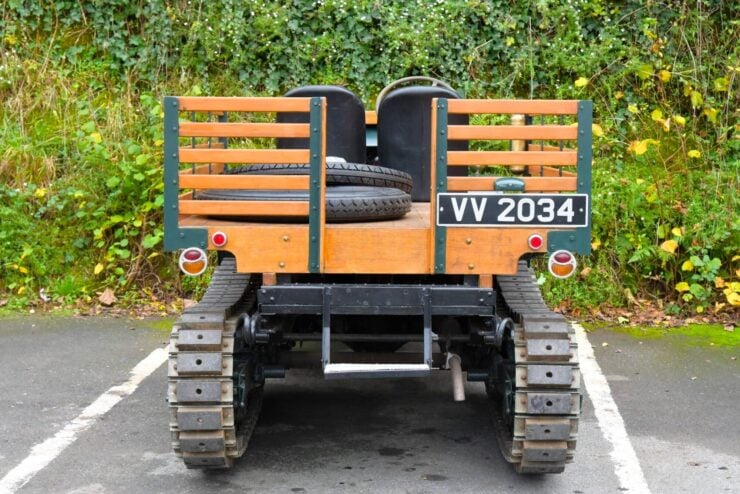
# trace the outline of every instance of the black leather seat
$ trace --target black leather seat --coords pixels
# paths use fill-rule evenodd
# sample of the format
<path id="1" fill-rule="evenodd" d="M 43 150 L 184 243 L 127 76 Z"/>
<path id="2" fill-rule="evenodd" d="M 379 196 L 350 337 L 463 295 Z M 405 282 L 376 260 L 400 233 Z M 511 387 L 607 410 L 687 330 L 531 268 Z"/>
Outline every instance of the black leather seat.
<path id="1" fill-rule="evenodd" d="M 284 94 L 289 97 L 325 97 L 327 101 L 327 123 L 326 152 L 327 156 L 340 157 L 351 163 L 365 163 L 366 157 L 365 128 L 365 116 L 364 107 L 360 99 L 352 92 L 340 86 L 320 85 L 298 87 Z M 306 123 L 310 120 L 308 113 L 298 113 L 282 112 L 277 115 L 277 121 L 283 123 Z M 304 149 L 309 147 L 308 139 L 294 139 L 282 138 L 277 140 L 277 147 L 281 149 Z"/>
<path id="2" fill-rule="evenodd" d="M 433 98 L 459 99 L 459 95 L 453 91 L 439 86 L 409 86 L 392 91 L 382 100 L 378 109 L 378 156 L 380 165 L 410 173 L 413 179 L 412 200 L 416 202 L 428 202 L 430 197 L 431 157 L 431 102 Z M 468 124 L 468 115 L 449 115 L 448 124 Z M 449 141 L 448 150 L 467 150 L 467 141 Z M 467 170 L 463 167 L 448 167 L 448 176 L 467 175 Z"/>

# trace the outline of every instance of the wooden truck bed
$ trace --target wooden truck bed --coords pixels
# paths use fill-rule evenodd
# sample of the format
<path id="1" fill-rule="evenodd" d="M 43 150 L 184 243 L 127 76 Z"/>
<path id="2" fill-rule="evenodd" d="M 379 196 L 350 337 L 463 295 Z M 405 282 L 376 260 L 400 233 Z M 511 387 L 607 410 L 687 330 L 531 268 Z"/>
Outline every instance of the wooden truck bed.
<path id="1" fill-rule="evenodd" d="M 524 254 L 562 249 L 587 254 L 589 247 L 589 226 L 568 227 L 547 225 L 506 227 L 440 226 L 436 220 L 438 194 L 447 192 L 560 193 L 591 194 L 591 103 L 587 101 L 527 100 L 434 100 L 432 104 L 432 178 L 431 203 L 415 203 L 405 218 L 389 221 L 354 223 L 326 223 L 325 218 L 325 166 L 326 104 L 324 98 L 251 98 L 167 97 L 165 103 L 165 248 L 171 250 L 193 247 L 216 249 L 209 238 L 218 230 L 228 235 L 228 245 L 223 248 L 235 255 L 238 272 L 283 273 L 426 274 L 465 274 L 484 275 L 517 273 L 517 262 Z M 192 193 L 207 189 L 248 189 L 309 190 L 310 200 L 302 202 L 262 201 L 200 201 Z M 225 166 L 254 163 L 311 163 L 311 176 L 249 175 L 222 175 Z M 447 125 L 447 114 L 494 115 L 523 114 L 532 117 L 531 125 L 517 126 L 486 121 L 481 125 Z M 490 141 L 519 141 L 518 150 L 447 151 L 447 140 Z M 513 177 L 509 174 L 447 177 L 447 166 L 484 167 L 523 167 L 527 173 Z M 311 122 L 302 125 L 256 121 L 254 114 L 289 112 L 308 112 Z M 311 145 L 306 149 L 254 149 L 265 144 L 265 138 L 307 137 Z M 536 232 L 546 240 L 545 247 L 534 252 L 526 240 Z M 260 222 L 222 219 L 234 215 L 264 217 Z M 306 223 L 283 222 L 281 216 L 306 216 Z"/>

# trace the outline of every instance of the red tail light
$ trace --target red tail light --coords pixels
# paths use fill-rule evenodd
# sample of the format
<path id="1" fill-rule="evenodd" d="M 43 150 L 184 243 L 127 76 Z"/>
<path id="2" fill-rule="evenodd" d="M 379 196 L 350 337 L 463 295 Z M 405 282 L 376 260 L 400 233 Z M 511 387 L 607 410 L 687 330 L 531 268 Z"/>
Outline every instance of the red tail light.
<path id="1" fill-rule="evenodd" d="M 196 276 L 201 274 L 206 270 L 208 262 L 206 253 L 202 249 L 196 248 L 188 248 L 181 253 L 179 260 L 179 266 L 182 272 L 190 276 Z"/>
<path id="2" fill-rule="evenodd" d="M 548 267 L 551 274 L 557 278 L 563 279 L 569 277 L 575 273 L 577 264 L 575 256 L 571 252 L 564 250 L 560 250 L 553 253 L 550 257 L 548 263 Z"/>
<path id="3" fill-rule="evenodd" d="M 529 248 L 533 250 L 538 250 L 542 248 L 544 244 L 544 240 L 542 236 L 538 234 L 534 234 L 529 237 L 528 242 Z"/>
<path id="4" fill-rule="evenodd" d="M 211 238 L 213 245 L 217 247 L 222 247 L 227 243 L 228 239 L 227 235 L 222 232 L 218 231 L 214 233 L 213 234 Z"/>

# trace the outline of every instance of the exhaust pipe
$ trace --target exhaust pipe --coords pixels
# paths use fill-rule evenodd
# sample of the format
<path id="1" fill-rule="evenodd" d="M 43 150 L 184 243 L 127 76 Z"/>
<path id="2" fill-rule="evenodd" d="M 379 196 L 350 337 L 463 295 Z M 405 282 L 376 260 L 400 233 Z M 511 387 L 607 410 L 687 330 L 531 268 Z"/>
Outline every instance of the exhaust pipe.
<path id="1" fill-rule="evenodd" d="M 454 401 L 459 402 L 465 401 L 465 395 L 464 384 L 461 366 L 461 359 L 459 355 L 452 353 L 447 353 L 447 366 L 451 371 Z"/>

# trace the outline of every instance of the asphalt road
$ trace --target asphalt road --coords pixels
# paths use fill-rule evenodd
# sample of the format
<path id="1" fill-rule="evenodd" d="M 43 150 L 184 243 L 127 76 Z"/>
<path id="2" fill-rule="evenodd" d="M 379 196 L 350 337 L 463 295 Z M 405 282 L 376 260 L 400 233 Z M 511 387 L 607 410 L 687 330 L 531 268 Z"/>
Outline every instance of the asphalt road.
<path id="1" fill-rule="evenodd" d="M 161 492 L 374 493 L 497 492 L 575 494 L 625 492 L 617 474 L 608 424 L 599 424 L 587 393 L 580 428 L 576 460 L 562 475 L 526 477 L 517 476 L 497 451 L 487 400 L 481 384 L 467 383 L 467 402 L 453 403 L 448 374 L 439 372 L 431 378 L 387 381 L 325 381 L 318 373 L 294 372 L 284 380 L 268 382 L 262 415 L 247 454 L 231 472 L 187 471 L 170 451 L 165 391 L 166 371 L 163 365 L 89 428 L 18 491 L 24 493 L 150 493 Z M 598 362 L 607 378 L 651 493 L 740 493 L 740 400 L 738 348 L 696 348 L 663 339 L 642 342 L 620 333 L 601 331 L 589 335 Z M 25 317 L 0 319 L 0 479 L 22 462 L 35 446 L 58 432 L 107 389 L 126 381 L 132 368 L 153 350 L 166 344 L 168 331 L 162 321 L 130 321 L 122 319 Z"/>

